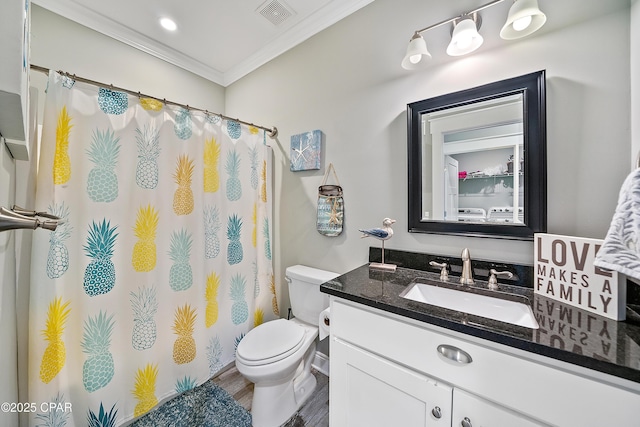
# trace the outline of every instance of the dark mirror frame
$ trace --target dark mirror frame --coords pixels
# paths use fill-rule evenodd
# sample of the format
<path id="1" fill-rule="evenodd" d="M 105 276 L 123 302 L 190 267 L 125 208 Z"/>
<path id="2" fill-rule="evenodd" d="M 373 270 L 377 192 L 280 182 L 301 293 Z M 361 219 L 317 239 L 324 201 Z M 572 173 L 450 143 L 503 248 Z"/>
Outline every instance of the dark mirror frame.
<path id="1" fill-rule="evenodd" d="M 407 104 L 408 139 L 408 232 L 447 234 L 521 240 L 533 240 L 533 234 L 537 232 L 546 232 L 547 226 L 546 199 L 546 95 L 545 70 L 536 72 L 465 90 Z M 523 130 L 525 155 L 524 162 L 524 225 L 435 221 L 422 220 L 422 143 L 421 118 L 423 114 L 516 94 L 523 94 Z"/>

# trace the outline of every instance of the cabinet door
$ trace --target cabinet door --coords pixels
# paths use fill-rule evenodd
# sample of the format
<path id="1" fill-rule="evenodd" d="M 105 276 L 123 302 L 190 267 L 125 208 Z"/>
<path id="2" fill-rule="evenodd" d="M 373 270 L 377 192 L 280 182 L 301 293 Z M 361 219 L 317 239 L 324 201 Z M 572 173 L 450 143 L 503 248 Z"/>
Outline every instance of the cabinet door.
<path id="1" fill-rule="evenodd" d="M 440 426 L 451 426 L 451 407 L 452 389 L 449 385 L 438 383 L 437 381 L 332 337 L 330 352 L 331 356 L 330 405 L 330 426 L 335 427 L 351 427 L 356 426 L 379 427 L 398 426 L 409 427 Z"/>
<path id="2" fill-rule="evenodd" d="M 458 389 L 454 389 L 453 396 L 453 417 L 452 427 L 539 427 L 547 425 L 538 423 L 523 415 L 509 410 Z"/>

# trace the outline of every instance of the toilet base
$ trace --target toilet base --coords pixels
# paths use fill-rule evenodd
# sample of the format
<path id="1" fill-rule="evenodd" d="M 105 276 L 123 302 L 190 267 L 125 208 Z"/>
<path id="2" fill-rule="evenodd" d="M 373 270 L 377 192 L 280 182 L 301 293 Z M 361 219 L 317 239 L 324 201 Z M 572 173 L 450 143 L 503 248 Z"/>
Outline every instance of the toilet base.
<path id="1" fill-rule="evenodd" d="M 294 391 L 297 404 L 299 409 L 310 396 L 316 388 L 317 381 L 314 375 L 310 372 L 303 378 L 297 379 L 294 383 Z"/>
<path id="2" fill-rule="evenodd" d="M 314 391 L 317 383 L 315 376 L 309 372 L 308 375 L 278 384 L 263 385 L 255 384 L 254 388 L 251 412 L 252 416 L 252 427 L 279 427 L 292 417 L 300 407 Z"/>
<path id="3" fill-rule="evenodd" d="M 290 419 L 315 390 L 317 383 L 315 376 L 311 372 L 311 362 L 315 354 L 316 343 L 312 343 L 297 369 L 289 376 L 278 383 L 255 383 L 251 410 L 253 427 L 279 427 Z"/>

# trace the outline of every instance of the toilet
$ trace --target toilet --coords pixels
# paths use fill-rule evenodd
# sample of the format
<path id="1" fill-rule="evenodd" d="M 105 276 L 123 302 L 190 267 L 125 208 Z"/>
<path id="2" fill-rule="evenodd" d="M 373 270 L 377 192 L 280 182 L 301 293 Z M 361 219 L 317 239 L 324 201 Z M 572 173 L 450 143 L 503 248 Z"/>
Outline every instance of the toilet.
<path id="1" fill-rule="evenodd" d="M 247 333 L 237 346 L 236 355 L 236 368 L 248 380 L 254 383 L 254 390 L 251 412 L 253 427 L 278 427 L 287 421 L 300 407 L 315 389 L 316 380 L 310 369 L 315 354 L 319 315 L 329 305 L 328 296 L 320 292 L 320 284 L 335 278 L 338 274 L 301 265 L 287 267 L 285 274 L 288 285 L 292 312 L 294 317 L 288 320 L 278 319 L 261 324 Z"/>

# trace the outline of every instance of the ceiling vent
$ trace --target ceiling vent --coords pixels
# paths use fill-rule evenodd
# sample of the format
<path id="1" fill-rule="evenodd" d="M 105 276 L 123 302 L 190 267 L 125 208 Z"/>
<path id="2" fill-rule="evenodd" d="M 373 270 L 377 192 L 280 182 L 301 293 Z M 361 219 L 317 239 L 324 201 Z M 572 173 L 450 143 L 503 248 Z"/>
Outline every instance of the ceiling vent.
<path id="1" fill-rule="evenodd" d="M 257 10 L 259 14 L 260 14 L 276 26 L 279 25 L 296 13 L 293 10 L 281 1 L 277 0 L 268 0 L 260 6 Z"/>

